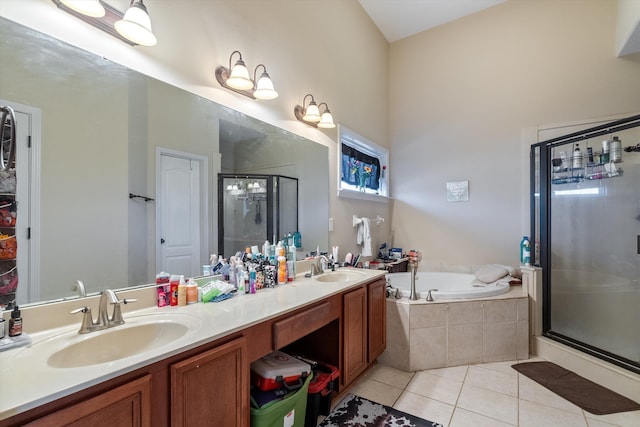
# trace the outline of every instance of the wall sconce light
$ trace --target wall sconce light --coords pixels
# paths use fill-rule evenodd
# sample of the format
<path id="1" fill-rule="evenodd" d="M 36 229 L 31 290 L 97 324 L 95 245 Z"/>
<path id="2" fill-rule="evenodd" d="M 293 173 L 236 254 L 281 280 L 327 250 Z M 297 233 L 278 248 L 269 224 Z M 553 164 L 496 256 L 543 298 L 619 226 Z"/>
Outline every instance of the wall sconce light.
<path id="1" fill-rule="evenodd" d="M 126 38 L 137 44 L 145 46 L 156 46 L 157 40 L 151 29 L 151 21 L 147 9 L 142 0 L 131 0 L 130 6 L 125 13 L 123 18 L 114 24 L 116 31 Z"/>
<path id="2" fill-rule="evenodd" d="M 58 7 L 85 22 L 119 39 L 132 46 L 137 45 L 152 46 L 156 44 L 156 39 L 151 29 L 151 22 L 146 7 L 141 0 L 131 0 L 130 7 L 124 14 L 108 4 L 100 0 L 52 0 Z"/>
<path id="3" fill-rule="evenodd" d="M 103 17 L 106 13 L 105 9 L 99 0 L 60 0 L 62 4 L 75 11 L 84 15 L 92 17 Z"/>
<path id="4" fill-rule="evenodd" d="M 314 97 L 310 94 L 306 94 L 303 100 L 302 106 L 298 105 L 294 106 L 294 114 L 297 119 L 311 126 L 319 128 L 335 128 L 332 115 L 326 103 L 316 104 Z M 308 105 L 305 104 L 308 97 L 312 97 Z M 320 106 L 324 106 L 325 107 L 322 113 L 320 111 Z"/>
<path id="5" fill-rule="evenodd" d="M 229 61 L 229 69 L 219 65 L 214 72 L 217 80 L 221 86 L 254 99 L 269 100 L 277 98 L 278 94 L 274 89 L 274 87 L 266 68 L 262 63 L 255 67 L 253 81 L 239 51 L 233 51 L 230 56 Z M 231 68 L 232 57 L 237 53 L 239 58 Z M 262 66 L 262 73 L 257 80 L 257 71 Z"/>

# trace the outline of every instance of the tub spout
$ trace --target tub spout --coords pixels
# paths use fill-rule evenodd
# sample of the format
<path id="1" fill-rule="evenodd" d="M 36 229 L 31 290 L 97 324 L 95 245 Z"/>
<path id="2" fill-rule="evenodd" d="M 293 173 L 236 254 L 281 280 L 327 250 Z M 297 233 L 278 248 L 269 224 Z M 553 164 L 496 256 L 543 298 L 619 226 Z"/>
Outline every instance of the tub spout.
<path id="1" fill-rule="evenodd" d="M 419 299 L 416 291 L 416 282 L 417 262 L 413 262 L 409 261 L 408 265 L 411 271 L 410 274 L 411 279 L 410 286 L 410 294 L 409 299 L 412 300 L 417 300 Z"/>

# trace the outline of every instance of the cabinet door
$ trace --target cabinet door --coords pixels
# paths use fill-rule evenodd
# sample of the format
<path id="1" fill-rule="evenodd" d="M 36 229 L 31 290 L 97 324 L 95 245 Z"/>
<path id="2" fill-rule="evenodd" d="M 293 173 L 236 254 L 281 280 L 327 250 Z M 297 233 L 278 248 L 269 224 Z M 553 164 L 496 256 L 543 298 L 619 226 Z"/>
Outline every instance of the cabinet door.
<path id="1" fill-rule="evenodd" d="M 384 278 L 368 284 L 368 361 L 370 365 L 386 348 L 386 282 Z"/>
<path id="2" fill-rule="evenodd" d="M 245 338 L 241 337 L 230 342 L 170 366 L 171 384 L 171 425 L 175 427 L 214 426 L 229 426 L 248 427 L 249 421 L 249 368 Z"/>
<path id="3" fill-rule="evenodd" d="M 367 366 L 367 343 L 368 339 L 367 330 L 367 287 L 362 287 L 344 295 L 343 304 L 343 347 L 344 355 L 343 380 L 345 386 L 351 383 Z"/>
<path id="4" fill-rule="evenodd" d="M 151 427 L 151 375 L 147 375 L 139 379 L 132 381 L 93 398 L 60 410 L 26 425 L 31 427 L 36 426 L 53 426 L 94 427 L 108 426 L 129 427 Z"/>

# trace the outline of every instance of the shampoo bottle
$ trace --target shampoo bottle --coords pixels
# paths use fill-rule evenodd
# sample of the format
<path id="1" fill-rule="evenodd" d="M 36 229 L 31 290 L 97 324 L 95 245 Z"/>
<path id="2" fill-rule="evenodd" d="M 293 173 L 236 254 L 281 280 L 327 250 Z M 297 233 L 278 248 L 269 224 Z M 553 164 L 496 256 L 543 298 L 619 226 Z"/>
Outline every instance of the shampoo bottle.
<path id="1" fill-rule="evenodd" d="M 178 291 L 178 304 L 179 306 L 183 306 L 187 304 L 187 292 L 186 283 L 184 275 L 181 275 L 179 280 Z"/>
<path id="2" fill-rule="evenodd" d="M 530 264 L 530 254 L 531 256 L 530 242 L 527 236 L 523 236 L 523 237 L 520 244 L 520 261 L 522 265 L 529 266 Z"/>
<path id="3" fill-rule="evenodd" d="M 287 282 L 288 276 L 287 274 L 286 257 L 281 255 L 282 256 L 278 256 L 278 262 L 279 264 L 277 276 L 278 278 L 277 283 L 280 284 L 284 284 Z"/>

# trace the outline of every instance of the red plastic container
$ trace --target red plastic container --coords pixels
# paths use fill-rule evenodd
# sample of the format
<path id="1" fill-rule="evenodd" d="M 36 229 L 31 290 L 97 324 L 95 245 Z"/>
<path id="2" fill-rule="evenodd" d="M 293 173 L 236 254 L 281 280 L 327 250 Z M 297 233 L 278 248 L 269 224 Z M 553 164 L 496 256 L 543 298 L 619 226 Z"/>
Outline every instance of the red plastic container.
<path id="1" fill-rule="evenodd" d="M 298 385 L 304 383 L 304 379 L 311 373 L 311 369 L 310 365 L 292 356 L 280 351 L 275 351 L 251 364 L 251 370 L 252 384 L 262 390 L 267 391 L 286 386 L 294 388 Z"/>
<path id="2" fill-rule="evenodd" d="M 307 401 L 307 407 L 305 419 L 305 427 L 315 427 L 317 424 L 317 419 L 319 415 L 329 415 L 331 408 L 331 403 L 334 391 L 337 391 L 338 385 L 339 372 L 337 367 L 319 362 L 314 370 L 314 376 L 309 386 Z"/>

